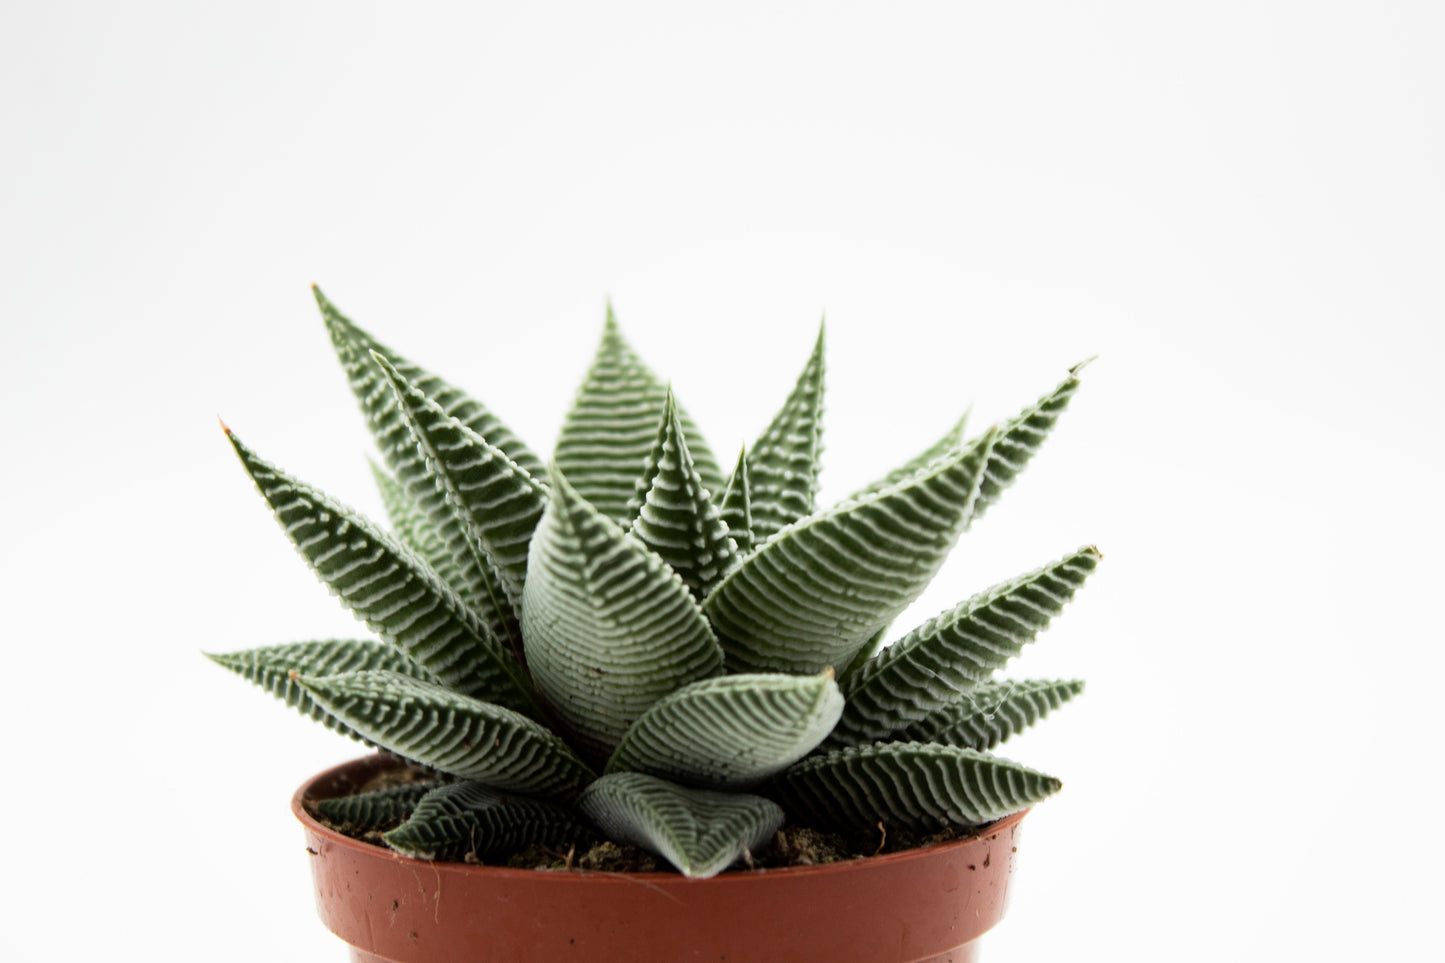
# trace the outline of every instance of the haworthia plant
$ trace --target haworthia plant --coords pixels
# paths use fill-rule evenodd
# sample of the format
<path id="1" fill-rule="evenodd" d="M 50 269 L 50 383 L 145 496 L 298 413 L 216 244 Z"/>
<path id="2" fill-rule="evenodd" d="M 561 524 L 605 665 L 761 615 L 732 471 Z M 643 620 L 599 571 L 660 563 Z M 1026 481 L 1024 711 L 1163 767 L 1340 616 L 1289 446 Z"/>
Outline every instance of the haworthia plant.
<path id="1" fill-rule="evenodd" d="M 824 828 L 976 826 L 1033 804 L 1059 789 L 1058 780 L 990 754 L 989 749 L 1081 693 L 1080 681 L 1001 680 L 995 674 L 1055 618 L 1099 562 L 1092 546 L 982 592 L 886 644 L 891 623 L 919 595 L 973 519 L 994 503 L 1032 457 L 1078 387 L 1077 370 L 1023 413 L 967 441 L 962 418 L 931 447 L 837 505 L 817 507 L 824 367 L 822 333 L 780 412 L 724 476 L 693 421 L 624 339 L 609 308 L 600 344 L 548 466 L 478 401 L 384 346 L 316 292 L 323 319 L 387 464 L 373 467 L 391 532 L 262 459 L 232 434 L 231 443 L 286 533 L 328 587 L 380 637 L 271 646 L 210 657 L 314 720 L 431 771 L 422 783 L 317 802 L 317 813 L 350 833 L 376 833 L 399 854 L 424 859 L 500 860 L 534 842 L 563 853 L 600 836 L 644 846 L 690 876 L 711 876 L 766 846 L 784 820 Z"/>

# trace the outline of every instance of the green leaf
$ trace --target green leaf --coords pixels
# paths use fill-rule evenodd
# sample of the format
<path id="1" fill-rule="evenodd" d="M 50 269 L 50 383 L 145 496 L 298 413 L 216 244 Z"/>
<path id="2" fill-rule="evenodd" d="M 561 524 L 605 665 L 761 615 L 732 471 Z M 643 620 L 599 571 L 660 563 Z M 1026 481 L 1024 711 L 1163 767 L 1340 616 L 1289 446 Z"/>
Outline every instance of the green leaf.
<path id="1" fill-rule="evenodd" d="M 1069 376 L 1055 389 L 1011 420 L 1001 425 L 980 489 L 972 520 L 979 518 L 1013 482 L 1037 451 L 1073 397 L 1080 383 L 1077 375 L 1088 361 L 1070 368 Z"/>
<path id="2" fill-rule="evenodd" d="M 422 559 L 356 513 L 263 460 L 228 430 L 232 445 L 289 537 L 321 578 L 351 611 L 384 639 L 398 646 L 414 661 L 427 668 L 440 682 L 463 693 L 533 714 L 541 713 L 520 664 Z"/>
<path id="3" fill-rule="evenodd" d="M 430 526 L 425 513 L 407 493 L 402 485 L 373 460 L 367 459 L 394 534 L 401 543 L 422 557 L 450 585 L 455 585 L 457 581 L 453 559 L 444 542 Z"/>
<path id="4" fill-rule="evenodd" d="M 720 502 L 720 514 L 736 544 L 739 557 L 750 552 L 755 543 L 752 531 L 751 484 L 747 468 L 747 450 L 745 446 L 740 452 L 737 463 L 729 479 L 727 488 Z"/>
<path id="5" fill-rule="evenodd" d="M 824 389 L 824 331 L 821 325 L 813 351 L 784 405 L 747 454 L 747 467 L 751 490 L 752 538 L 760 544 L 781 529 L 814 511 L 822 447 L 822 412 Z"/>
<path id="6" fill-rule="evenodd" d="M 407 819 L 422 798 L 436 787 L 436 783 L 429 781 L 390 786 L 377 790 L 317 801 L 312 806 L 315 814 L 340 833 L 355 836 L 394 826 Z"/>
<path id="7" fill-rule="evenodd" d="M 949 430 L 928 448 L 886 475 L 855 493 L 854 498 L 895 485 L 922 469 L 935 460 L 962 446 L 969 414 L 966 410 Z"/>
<path id="8" fill-rule="evenodd" d="M 300 676 L 298 681 L 324 709 L 374 743 L 398 755 L 446 773 L 483 782 L 500 789 L 560 797 L 569 797 L 595 776 L 557 735 L 521 713 L 454 692 L 446 687 L 387 671 L 365 671 L 320 677 Z"/>
<path id="9" fill-rule="evenodd" d="M 555 449 L 555 462 L 585 499 L 614 521 L 628 523 L 628 504 L 634 492 L 634 484 L 653 445 L 667 392 L 624 339 L 609 308 L 598 352 L 566 418 Z M 721 471 L 695 424 L 679 405 L 678 416 L 688 438 L 693 459 L 705 487 L 712 493 L 722 489 Z"/>
<path id="10" fill-rule="evenodd" d="M 1038 721 L 1082 692 L 1085 684 L 1078 680 L 1064 681 L 1029 680 L 991 682 L 961 694 L 955 702 L 938 709 L 911 725 L 899 735 L 905 740 L 937 743 L 970 748 L 982 751 L 990 749 Z"/>
<path id="11" fill-rule="evenodd" d="M 321 708 L 293 678 L 291 674 L 324 675 L 378 669 L 396 672 L 429 681 L 432 675 L 394 646 L 370 640 L 349 639 L 302 642 L 220 654 L 204 653 L 206 657 L 259 686 L 303 714 L 340 733 L 365 742 L 363 737 Z"/>
<path id="12" fill-rule="evenodd" d="M 723 652 L 686 585 L 661 559 L 583 499 L 554 466 L 551 481 L 551 499 L 533 538 L 522 610 L 526 658 L 534 680 L 590 758 L 605 760 L 631 723 L 663 696 L 686 684 L 721 673 Z"/>
<path id="13" fill-rule="evenodd" d="M 578 805 L 613 841 L 633 843 L 666 859 L 688 877 L 707 878 L 716 875 L 746 853 L 759 848 L 781 828 L 784 812 L 774 803 L 759 796 L 684 788 L 642 773 L 606 774 L 583 791 Z"/>
<path id="14" fill-rule="evenodd" d="M 960 693 L 984 681 L 1016 655 L 1058 616 L 1096 567 L 1102 555 L 1092 546 L 1087 546 L 1059 560 L 975 596 L 915 628 L 850 677 L 847 688 L 848 704 L 830 742 L 836 745 L 865 743 L 887 738 L 942 706 L 955 702 Z"/>
<path id="15" fill-rule="evenodd" d="M 461 593 L 465 601 L 486 620 L 495 633 L 520 648 L 520 630 L 515 611 L 521 600 L 529 541 L 546 504 L 547 490 L 497 448 L 445 412 L 378 354 L 373 357 L 395 392 L 402 414 L 425 460 L 425 470 L 434 480 L 433 497 L 423 502 L 433 528 L 448 545 L 462 576 Z"/>
<path id="16" fill-rule="evenodd" d="M 879 823 L 927 831 L 950 825 L 976 826 L 1031 806 L 1059 790 L 1060 781 L 1019 764 L 970 749 L 909 742 L 850 747 L 806 759 L 784 772 L 774 783 L 778 798 L 793 818 L 810 825 L 846 830 L 871 830 Z"/>
<path id="17" fill-rule="evenodd" d="M 631 533 L 675 570 L 699 599 L 716 583 L 737 553 L 736 546 L 694 465 L 672 395 L 669 390 L 657 437 L 628 512 L 632 513 Z"/>
<path id="18" fill-rule="evenodd" d="M 893 487 L 870 493 L 804 519 L 783 530 L 743 559 L 704 601 L 704 610 L 723 642 L 730 671 L 777 671 L 809 675 L 829 666 L 846 666 L 860 648 L 911 603 L 931 580 L 967 523 L 994 437 L 991 433 Z"/>
<path id="19" fill-rule="evenodd" d="M 392 849 L 415 858 L 469 862 L 504 857 L 537 842 L 564 851 L 570 846 L 588 843 L 597 834 L 560 807 L 539 800 L 504 794 L 476 781 L 438 786 L 421 799 L 405 823 L 382 836 Z"/>
<path id="20" fill-rule="evenodd" d="M 336 352 L 382 452 L 400 481 L 410 488 L 415 470 L 422 464 L 398 409 L 394 394 L 373 362 L 370 353 L 375 351 L 385 356 L 407 381 L 421 389 L 445 411 L 507 454 L 510 459 L 535 476 L 544 470 L 543 462 L 515 434 L 484 406 L 447 382 L 378 342 L 343 315 L 314 285 L 313 291 Z"/>
<path id="21" fill-rule="evenodd" d="M 776 674 L 734 674 L 693 683 L 659 701 L 629 728 L 608 765 L 607 772 L 640 771 L 684 784 L 715 788 L 744 788 L 761 782 L 804 756 L 825 738 L 843 710 L 843 698 L 829 671 L 804 677 Z"/>

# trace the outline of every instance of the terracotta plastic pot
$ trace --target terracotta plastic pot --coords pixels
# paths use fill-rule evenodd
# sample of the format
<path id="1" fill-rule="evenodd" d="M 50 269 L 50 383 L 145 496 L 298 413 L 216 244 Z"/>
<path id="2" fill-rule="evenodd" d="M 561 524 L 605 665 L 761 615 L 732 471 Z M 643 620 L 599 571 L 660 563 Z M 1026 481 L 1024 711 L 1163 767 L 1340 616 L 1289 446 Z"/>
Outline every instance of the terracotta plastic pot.
<path id="1" fill-rule="evenodd" d="M 291 805 L 305 829 L 320 916 L 329 929 L 351 945 L 356 963 L 510 963 L 692 961 L 816 960 L 843 963 L 976 960 L 976 940 L 1003 917 L 1022 812 L 990 824 L 977 836 L 917 850 L 819 866 L 730 872 L 708 880 L 690 880 L 672 873 L 625 874 L 524 870 L 416 860 L 346 837 L 322 826 L 306 812 L 304 802 L 351 793 L 393 760 L 373 755 L 326 771 L 300 787 Z"/>

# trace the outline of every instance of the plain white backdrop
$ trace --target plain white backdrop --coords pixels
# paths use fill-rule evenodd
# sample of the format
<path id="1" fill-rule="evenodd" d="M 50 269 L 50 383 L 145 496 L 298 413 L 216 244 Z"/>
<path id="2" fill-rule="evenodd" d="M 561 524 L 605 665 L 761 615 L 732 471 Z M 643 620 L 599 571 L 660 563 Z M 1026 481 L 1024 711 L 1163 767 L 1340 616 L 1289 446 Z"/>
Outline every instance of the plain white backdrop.
<path id="1" fill-rule="evenodd" d="M 301 834 L 286 808 L 297 783 L 359 750 L 221 671 L 198 653 L 360 632 L 288 546 L 215 425 L 218 413 L 264 455 L 370 513 L 380 511 L 364 458 L 370 444 L 308 293 L 312 280 L 376 336 L 472 391 L 543 452 L 549 449 L 612 299 L 628 338 L 680 395 L 722 455 L 757 435 L 788 390 L 827 311 L 829 364 L 824 502 L 838 498 L 922 448 L 972 402 L 977 426 L 1010 415 L 1095 353 L 1074 406 L 1017 487 L 970 534 L 899 631 L 974 591 L 1094 541 L 1107 558 L 1092 582 L 1013 674 L 1087 678 L 1087 695 L 1005 750 L 1066 782 L 1027 822 L 1009 917 L 984 943 L 988 960 L 1044 960 L 1079 951 L 1124 960 L 1420 958 L 1438 944 L 1430 918 L 1445 896 L 1440 800 L 1441 370 L 1445 201 L 1445 17 L 1434 3 L 673 4 L 88 3 L 7 3 L 0 13 L 0 346 L 3 350 L 3 816 L 5 959 L 344 960 L 344 948 L 315 921 Z"/>

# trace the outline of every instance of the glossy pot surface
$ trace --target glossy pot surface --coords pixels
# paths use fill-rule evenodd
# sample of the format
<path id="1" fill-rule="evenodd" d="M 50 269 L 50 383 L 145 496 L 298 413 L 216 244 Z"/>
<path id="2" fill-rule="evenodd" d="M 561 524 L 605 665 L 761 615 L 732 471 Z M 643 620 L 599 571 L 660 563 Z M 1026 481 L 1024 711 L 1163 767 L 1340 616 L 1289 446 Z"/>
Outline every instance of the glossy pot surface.
<path id="1" fill-rule="evenodd" d="M 417 860 L 339 834 L 319 824 L 306 810 L 304 802 L 352 793 L 383 768 L 397 764 L 384 756 L 368 756 L 321 773 L 298 789 L 291 806 L 304 827 L 320 916 L 327 927 L 353 947 L 353 960 L 363 963 L 555 963 L 644 963 L 648 961 L 820 961 L 854 963 L 974 960 L 977 939 L 1003 917 L 1022 812 L 984 827 L 980 835 L 920 849 L 827 865 L 729 872 L 707 880 L 690 880 L 674 873 L 611 874 L 594 872 L 525 870 Z"/>

